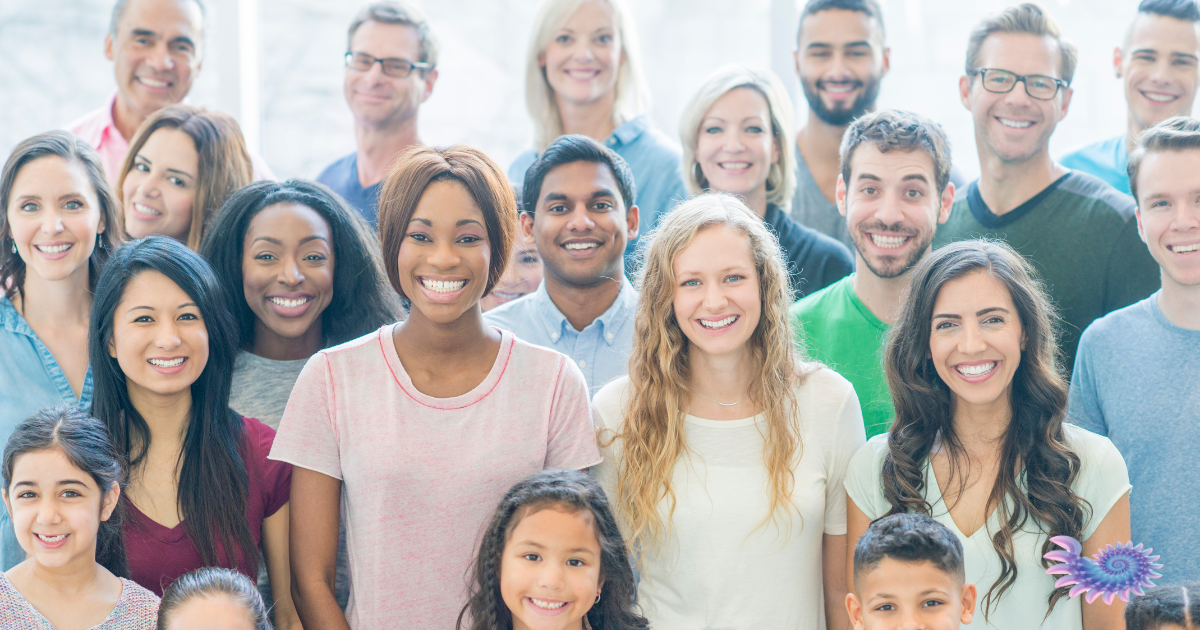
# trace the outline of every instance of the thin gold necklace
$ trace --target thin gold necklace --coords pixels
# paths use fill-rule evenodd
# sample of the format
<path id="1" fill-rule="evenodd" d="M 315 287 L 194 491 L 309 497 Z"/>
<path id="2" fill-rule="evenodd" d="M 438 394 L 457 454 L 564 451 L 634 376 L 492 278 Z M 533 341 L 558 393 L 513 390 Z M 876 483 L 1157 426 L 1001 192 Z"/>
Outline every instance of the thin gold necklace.
<path id="1" fill-rule="evenodd" d="M 745 401 L 747 399 L 743 399 L 736 402 L 730 403 L 724 403 L 717 401 L 697 392 L 691 392 L 703 398 L 721 406 L 728 407 L 735 406 Z"/>

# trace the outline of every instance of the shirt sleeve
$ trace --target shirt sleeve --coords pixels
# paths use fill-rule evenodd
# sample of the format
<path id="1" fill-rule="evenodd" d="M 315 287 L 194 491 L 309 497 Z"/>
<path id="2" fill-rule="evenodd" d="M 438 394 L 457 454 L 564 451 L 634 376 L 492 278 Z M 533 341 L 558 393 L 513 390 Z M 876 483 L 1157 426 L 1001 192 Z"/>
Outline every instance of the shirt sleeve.
<path id="1" fill-rule="evenodd" d="M 860 405 L 855 391 L 849 383 L 842 380 L 843 385 L 847 391 L 836 418 L 833 448 L 828 460 L 829 466 L 827 473 L 824 533 L 831 535 L 843 535 L 847 533 L 846 516 L 847 511 L 845 481 L 850 462 L 856 452 L 865 442 L 865 428 Z"/>
<path id="2" fill-rule="evenodd" d="M 1074 429 L 1079 439 L 1072 440 L 1071 447 L 1081 459 L 1081 469 L 1074 488 L 1076 494 L 1088 502 L 1091 508 L 1090 517 L 1084 526 L 1083 535 L 1084 540 L 1090 538 L 1115 503 L 1131 489 L 1126 465 L 1120 453 L 1108 438 L 1087 433 L 1079 429 Z"/>
<path id="3" fill-rule="evenodd" d="M 874 520 L 883 516 L 891 508 L 884 497 L 882 482 L 882 466 L 887 453 L 887 433 L 874 437 L 857 450 L 849 462 L 844 483 L 847 495 L 868 518 Z"/>
<path id="4" fill-rule="evenodd" d="M 318 472 L 340 480 L 342 476 L 339 447 L 336 430 L 336 387 L 327 356 L 324 352 L 318 352 L 308 361 L 297 380 L 284 412 L 270 452 L 270 459 L 287 463 Z"/>
<path id="5" fill-rule="evenodd" d="M 586 383 L 578 367 L 560 354 L 560 365 L 552 404 L 545 464 L 543 468 L 581 470 L 595 465 L 602 461 L 596 442 L 596 432 L 592 419 Z"/>
<path id="6" fill-rule="evenodd" d="M 1068 420 L 1076 425 L 1099 435 L 1108 436 L 1108 428 L 1101 409 L 1096 384 L 1091 345 L 1095 337 L 1093 329 L 1089 327 L 1082 335 L 1077 352 L 1070 383 L 1068 406 Z"/>
<path id="7" fill-rule="evenodd" d="M 1103 308 L 1106 313 L 1125 307 L 1146 298 L 1160 288 L 1161 284 L 1160 268 L 1150 254 L 1146 245 L 1139 236 L 1136 221 L 1131 218 L 1120 232 L 1109 256 L 1106 275 L 1106 285 Z"/>
<path id="8" fill-rule="evenodd" d="M 290 500 L 291 464 L 268 458 L 277 432 L 257 419 L 245 418 L 251 443 L 251 453 L 262 476 L 259 481 L 262 492 L 264 507 L 263 513 L 264 518 L 272 516 Z"/>

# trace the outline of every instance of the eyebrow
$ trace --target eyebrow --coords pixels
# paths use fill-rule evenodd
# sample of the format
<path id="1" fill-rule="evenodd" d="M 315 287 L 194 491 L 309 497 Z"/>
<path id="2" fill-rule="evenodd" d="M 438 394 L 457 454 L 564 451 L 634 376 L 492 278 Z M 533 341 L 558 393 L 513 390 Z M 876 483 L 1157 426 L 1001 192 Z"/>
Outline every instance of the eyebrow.
<path id="1" fill-rule="evenodd" d="M 155 308 L 150 306 L 144 305 L 138 305 L 140 306 L 135 306 L 128 309 L 126 313 L 138 310 L 146 310 L 154 312 Z M 191 302 L 185 302 L 176 307 L 180 309 L 188 307 L 198 307 L 197 303 Z"/>
<path id="2" fill-rule="evenodd" d="M 514 543 L 514 545 L 523 545 L 539 549 L 546 549 L 547 547 L 541 544 L 531 540 L 524 541 L 519 541 Z M 591 549 L 585 548 L 574 548 L 566 550 L 569 553 L 587 553 L 593 555 L 595 555 Z"/>
<path id="3" fill-rule="evenodd" d="M 870 47 L 871 43 L 866 40 L 856 41 L 842 44 L 842 48 L 859 47 Z M 821 48 L 835 48 L 834 44 L 819 42 L 814 42 L 806 46 L 806 49 Z"/>
<path id="4" fill-rule="evenodd" d="M 1002 307 L 990 307 L 977 311 L 975 315 L 978 317 L 993 312 L 1011 313 L 1009 310 Z M 937 314 L 932 317 L 935 319 L 940 318 L 957 319 L 961 319 L 961 316 L 956 314 Z"/>
<path id="5" fill-rule="evenodd" d="M 265 241 L 279 246 L 283 246 L 283 242 L 279 239 L 269 236 L 259 236 L 252 242 Z M 300 245 L 303 245 L 314 240 L 328 241 L 323 235 L 311 235 L 301 239 L 299 242 Z"/>
<path id="6" fill-rule="evenodd" d="M 456 227 L 460 227 L 471 224 L 475 224 L 481 226 L 479 227 L 484 227 L 480 221 L 473 219 L 462 219 L 456 222 Z"/>
<path id="7" fill-rule="evenodd" d="M 71 479 L 57 481 L 57 486 L 73 485 L 77 485 L 86 487 L 87 484 L 82 481 Z M 37 483 L 32 481 L 19 481 L 13 484 L 14 487 L 24 486 L 37 487 Z"/>

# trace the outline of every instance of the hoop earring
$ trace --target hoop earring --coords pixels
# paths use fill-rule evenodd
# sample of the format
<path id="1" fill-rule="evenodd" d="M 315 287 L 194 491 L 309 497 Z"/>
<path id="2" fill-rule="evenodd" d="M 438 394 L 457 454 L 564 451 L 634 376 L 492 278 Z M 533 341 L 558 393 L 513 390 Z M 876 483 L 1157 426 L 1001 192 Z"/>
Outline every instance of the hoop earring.
<path id="1" fill-rule="evenodd" d="M 13 254 L 19 253 L 18 252 L 17 247 L 14 239 L 11 244 L 11 249 Z"/>
<path id="2" fill-rule="evenodd" d="M 777 161 L 771 165 L 768 172 L 768 176 L 766 182 L 766 191 L 774 191 L 780 184 L 783 178 L 782 171 Z"/>
<path id="3" fill-rule="evenodd" d="M 602 591 L 598 591 L 597 595 L 593 603 L 597 604 L 600 602 Z"/>

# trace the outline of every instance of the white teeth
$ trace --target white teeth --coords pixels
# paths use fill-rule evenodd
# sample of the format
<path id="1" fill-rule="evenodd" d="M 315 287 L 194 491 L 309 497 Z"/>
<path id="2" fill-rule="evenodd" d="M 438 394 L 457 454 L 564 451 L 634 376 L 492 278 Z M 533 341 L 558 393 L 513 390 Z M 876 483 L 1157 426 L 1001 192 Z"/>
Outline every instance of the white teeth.
<path id="1" fill-rule="evenodd" d="M 168 86 L 168 82 L 160 81 L 147 77 L 138 77 L 138 80 L 144 84 L 152 87 L 156 87 L 160 88 Z"/>
<path id="2" fill-rule="evenodd" d="M 552 602 L 535 598 L 528 598 L 537 606 L 546 609 L 557 609 L 565 606 L 568 602 Z"/>
<path id="3" fill-rule="evenodd" d="M 582 250 L 595 248 L 599 246 L 599 244 L 594 242 L 571 242 L 563 244 L 563 247 L 570 250 Z"/>
<path id="4" fill-rule="evenodd" d="M 157 210 L 136 202 L 133 202 L 134 209 L 138 212 L 145 215 L 157 217 L 162 215 L 163 213 Z"/>
<path id="5" fill-rule="evenodd" d="M 492 295 L 500 299 L 511 300 L 515 299 L 524 295 L 523 293 L 511 293 L 499 291 L 493 291 Z"/>
<path id="6" fill-rule="evenodd" d="M 308 297 L 304 297 L 293 299 L 288 299 L 277 297 L 272 297 L 268 299 L 275 304 L 285 308 L 294 308 L 304 304 L 312 299 Z"/>
<path id="7" fill-rule="evenodd" d="M 421 279 L 421 282 L 424 287 L 438 293 L 447 293 L 456 291 L 463 288 L 466 284 L 466 280 L 452 281 L 443 281 L 427 279 Z"/>
<path id="8" fill-rule="evenodd" d="M 846 93 L 851 91 L 857 87 L 853 84 L 839 85 L 824 84 L 825 91 L 837 93 Z"/>
<path id="9" fill-rule="evenodd" d="M 1005 126 L 1012 128 L 1024 129 L 1029 127 L 1034 123 L 1031 121 L 1017 121 L 998 117 L 999 122 Z"/>
<path id="10" fill-rule="evenodd" d="M 954 369 L 965 376 L 971 377 L 980 376 L 988 373 L 996 367 L 997 363 L 995 362 L 991 362 L 972 366 L 958 366 Z"/>
<path id="11" fill-rule="evenodd" d="M 880 248 L 889 249 L 898 248 L 904 245 L 910 237 L 904 236 L 883 236 L 875 234 L 871 234 L 870 236 L 873 243 Z"/>
<path id="12" fill-rule="evenodd" d="M 738 316 L 732 315 L 723 319 L 715 321 L 710 321 L 702 319 L 698 320 L 703 327 L 710 329 L 717 329 L 726 327 L 732 324 L 736 320 Z"/>
<path id="13" fill-rule="evenodd" d="M 51 543 L 59 542 L 65 538 L 68 534 L 62 534 L 54 536 L 47 536 L 40 534 L 36 534 L 40 539 L 46 542 Z"/>
<path id="14" fill-rule="evenodd" d="M 1142 92 L 1143 96 L 1150 100 L 1157 102 L 1164 103 L 1173 101 L 1177 99 L 1178 97 L 1171 95 L 1157 94 Z"/>
<path id="15" fill-rule="evenodd" d="M 175 367 L 181 365 L 184 361 L 184 356 L 169 360 L 157 359 L 149 359 L 148 361 L 153 365 L 160 367 Z"/>
<path id="16" fill-rule="evenodd" d="M 73 244 L 60 244 L 62 245 L 48 246 L 39 245 L 35 246 L 39 251 L 50 254 L 55 254 L 64 252 L 71 248 Z"/>
<path id="17" fill-rule="evenodd" d="M 1189 253 L 1194 252 L 1200 249 L 1200 242 L 1192 243 L 1193 244 L 1171 246 L 1170 248 L 1173 252 L 1178 253 Z"/>
<path id="18" fill-rule="evenodd" d="M 750 162 L 723 162 L 718 164 L 719 166 L 726 169 L 745 169 L 750 167 Z"/>

